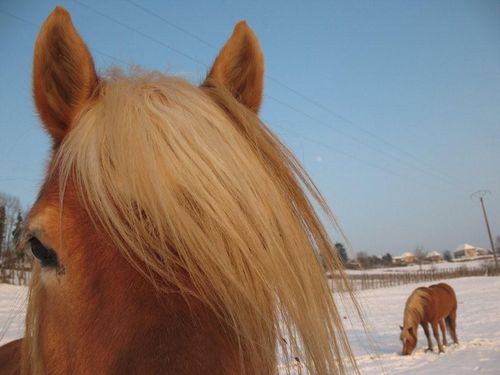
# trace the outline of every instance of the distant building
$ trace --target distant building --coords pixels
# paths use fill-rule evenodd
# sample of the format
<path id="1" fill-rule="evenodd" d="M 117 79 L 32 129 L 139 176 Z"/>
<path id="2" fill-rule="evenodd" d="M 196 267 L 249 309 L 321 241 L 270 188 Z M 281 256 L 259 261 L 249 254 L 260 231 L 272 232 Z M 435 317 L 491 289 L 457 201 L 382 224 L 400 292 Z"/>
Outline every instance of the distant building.
<path id="1" fill-rule="evenodd" d="M 455 259 L 472 258 L 483 255 L 488 255 L 489 251 L 485 249 L 481 248 L 465 243 L 457 247 L 457 248 L 453 253 Z"/>
<path id="2" fill-rule="evenodd" d="M 477 247 L 476 250 L 478 256 L 491 255 L 492 253 L 492 251 L 487 249 Z"/>
<path id="3" fill-rule="evenodd" d="M 439 252 L 437 251 L 433 251 L 426 254 L 425 259 L 430 262 L 442 262 L 444 259 L 443 255 Z"/>
<path id="4" fill-rule="evenodd" d="M 402 254 L 403 255 L 393 257 L 393 262 L 396 264 L 412 264 L 416 263 L 416 257 L 413 253 L 407 252 L 406 252 Z"/>
<path id="5" fill-rule="evenodd" d="M 363 268 L 360 263 L 356 260 L 354 259 L 350 259 L 346 264 L 346 268 L 350 269 L 359 270 L 363 269 Z"/>

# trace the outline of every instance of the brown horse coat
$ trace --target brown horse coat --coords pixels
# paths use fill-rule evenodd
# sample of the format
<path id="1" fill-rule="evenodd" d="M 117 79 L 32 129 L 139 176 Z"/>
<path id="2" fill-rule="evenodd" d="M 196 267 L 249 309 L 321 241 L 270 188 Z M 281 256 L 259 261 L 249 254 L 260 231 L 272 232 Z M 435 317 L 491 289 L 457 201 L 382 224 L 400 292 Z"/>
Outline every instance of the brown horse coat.
<path id="1" fill-rule="evenodd" d="M 429 293 L 429 300 L 425 312 L 423 321 L 431 323 L 440 320 L 449 316 L 452 312 L 456 312 L 457 306 L 457 300 L 453 289 L 447 283 L 439 283 L 426 288 Z"/>
<path id="2" fill-rule="evenodd" d="M 21 353 L 22 339 L 17 339 L 19 340 L 12 341 L 0 347 L 0 375 L 16 375 L 20 373 L 20 361 Z"/>

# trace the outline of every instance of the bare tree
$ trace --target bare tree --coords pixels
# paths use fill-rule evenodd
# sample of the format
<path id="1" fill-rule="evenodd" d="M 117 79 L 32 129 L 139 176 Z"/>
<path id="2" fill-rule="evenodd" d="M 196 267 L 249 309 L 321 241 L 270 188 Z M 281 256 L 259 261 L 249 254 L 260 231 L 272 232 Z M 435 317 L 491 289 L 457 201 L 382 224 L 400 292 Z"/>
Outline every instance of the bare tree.
<path id="1" fill-rule="evenodd" d="M 1 239 L 0 246 L 0 256 L 5 256 L 9 253 L 14 251 L 13 238 L 13 234 L 18 220 L 18 216 L 22 211 L 20 200 L 16 197 L 4 193 L 0 193 L 0 210 L 2 213 L 2 219 L 3 227 L 1 231 L 3 235 Z"/>
<path id="2" fill-rule="evenodd" d="M 416 261 L 420 268 L 420 271 L 422 268 L 422 264 L 424 261 L 426 256 L 425 251 L 423 246 L 417 246 L 414 252 L 414 253 L 416 260 Z"/>
<path id="3" fill-rule="evenodd" d="M 367 253 L 362 251 L 356 254 L 356 260 L 360 266 L 364 269 L 368 268 L 370 264 L 369 257 Z"/>
<path id="4" fill-rule="evenodd" d="M 6 221 L 6 211 L 4 206 L 3 206 L 0 201 L 0 258 L 1 260 L 3 247 L 2 246 L 4 238 L 5 233 Z"/>

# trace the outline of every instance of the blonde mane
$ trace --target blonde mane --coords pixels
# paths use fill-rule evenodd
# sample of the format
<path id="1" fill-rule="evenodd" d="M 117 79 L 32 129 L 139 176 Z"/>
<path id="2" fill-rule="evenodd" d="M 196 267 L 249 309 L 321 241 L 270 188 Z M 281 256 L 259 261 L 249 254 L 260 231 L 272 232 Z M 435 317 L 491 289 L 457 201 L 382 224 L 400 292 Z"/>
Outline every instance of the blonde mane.
<path id="1" fill-rule="evenodd" d="M 125 258 L 161 293 L 178 292 L 197 299 L 211 308 L 236 334 L 244 363 L 275 364 L 277 339 L 281 335 L 289 338 L 288 345 L 279 340 L 283 352 L 290 358 L 299 353 L 311 373 L 324 375 L 358 372 L 342 323 L 321 265 L 320 257 L 334 275 L 341 291 L 349 286 L 332 244 L 308 197 L 312 197 L 334 222 L 334 217 L 319 192 L 291 153 L 253 113 L 235 100 L 230 93 L 217 82 L 208 80 L 200 89 L 181 79 L 154 73 L 135 72 L 128 76 L 116 71 L 101 81 L 92 103 L 83 110 L 55 155 L 52 171 L 58 173 L 62 194 L 69 180 L 73 182 L 84 205 L 95 222 L 105 229 Z M 26 353 L 36 358 L 36 309 L 30 306 L 27 327 Z M 32 291 L 31 305 L 36 303 L 36 284 Z M 249 368 L 246 373 L 260 373 L 258 368 Z"/>
<path id="2" fill-rule="evenodd" d="M 404 311 L 404 318 L 403 327 L 409 327 L 416 326 L 419 322 L 423 320 L 425 309 L 428 303 L 429 297 L 430 299 L 429 292 L 424 288 L 417 288 L 409 297 L 406 303 Z"/>

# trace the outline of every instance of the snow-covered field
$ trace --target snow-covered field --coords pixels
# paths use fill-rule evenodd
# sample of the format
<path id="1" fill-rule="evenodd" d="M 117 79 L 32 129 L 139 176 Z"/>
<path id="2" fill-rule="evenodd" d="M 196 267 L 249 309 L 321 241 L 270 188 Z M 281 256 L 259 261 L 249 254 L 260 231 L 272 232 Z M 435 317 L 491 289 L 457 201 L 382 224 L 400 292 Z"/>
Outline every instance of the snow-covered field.
<path id="1" fill-rule="evenodd" d="M 8 285 L 10 284 L 0 284 L 0 345 L 23 336 L 24 329 L 24 318 L 26 309 L 27 287 Z"/>
<path id="2" fill-rule="evenodd" d="M 406 374 L 410 375 L 439 374 L 467 375 L 476 373 L 485 374 L 500 374 L 500 277 L 470 277 L 443 281 L 455 288 L 458 302 L 457 333 L 460 345 L 447 347 L 445 354 L 425 353 L 426 342 L 424 332 L 419 328 L 417 349 L 412 356 L 400 356 L 402 346 L 399 340 L 400 326 L 403 320 L 403 312 L 406 299 L 415 288 L 425 284 L 409 285 L 363 291 L 360 295 L 367 316 L 372 327 L 371 332 L 375 347 L 371 349 L 362 334 L 362 326 L 354 322 L 352 327 L 347 328 L 362 374 Z"/>
<path id="3" fill-rule="evenodd" d="M 500 277 L 472 277 L 444 281 L 455 289 L 458 301 L 457 334 L 461 344 L 446 348 L 446 352 L 442 354 L 424 352 L 425 340 L 422 330 L 418 332 L 419 341 L 417 351 L 412 356 L 400 356 L 401 346 L 399 339 L 399 326 L 402 322 L 404 304 L 409 295 L 418 285 L 409 285 L 364 291 L 359 294 L 367 316 L 372 343 L 368 340 L 361 324 L 355 319 L 346 326 L 362 374 L 370 375 L 387 374 L 400 374 L 411 375 L 444 374 L 462 375 L 475 374 L 500 374 Z M 23 326 L 23 317 L 25 309 L 26 288 L 0 284 L 0 344 L 22 336 Z"/>

